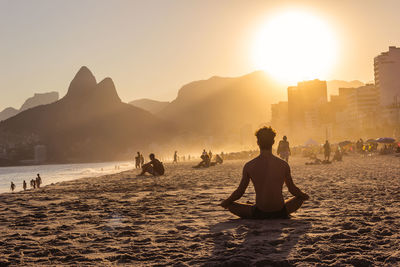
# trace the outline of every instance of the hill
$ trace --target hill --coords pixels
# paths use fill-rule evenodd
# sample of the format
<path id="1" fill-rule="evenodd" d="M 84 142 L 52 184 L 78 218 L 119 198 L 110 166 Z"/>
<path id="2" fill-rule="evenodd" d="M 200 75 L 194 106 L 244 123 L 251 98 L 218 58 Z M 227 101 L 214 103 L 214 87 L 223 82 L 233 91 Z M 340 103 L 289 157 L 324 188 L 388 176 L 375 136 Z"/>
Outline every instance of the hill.
<path id="1" fill-rule="evenodd" d="M 155 114 L 159 112 L 166 107 L 169 103 L 170 102 L 164 101 L 159 101 L 148 99 L 144 98 L 146 99 L 142 99 L 134 100 L 128 103 L 134 106 L 148 111 L 153 114 Z"/>
<path id="2" fill-rule="evenodd" d="M 177 98 L 173 101 L 165 108 L 158 113 L 158 116 L 174 124 L 187 136 L 201 136 L 213 139 L 211 143 L 222 145 L 228 143 L 245 143 L 245 139 L 251 136 L 256 128 L 270 120 L 270 105 L 286 96 L 286 87 L 275 82 L 271 79 L 263 72 L 258 71 L 237 78 L 213 77 L 207 80 L 195 81 L 184 86 L 179 90 Z"/>
<path id="3" fill-rule="evenodd" d="M 82 67 L 71 82 L 66 96 L 54 103 L 40 106 L 24 111 L 13 117 L 0 123 L 0 144 L 7 147 L 31 147 L 36 144 L 44 144 L 47 148 L 48 157 L 50 161 L 61 162 L 92 161 L 116 159 L 127 153 L 132 152 L 132 149 L 142 148 L 152 142 L 163 140 L 167 134 L 169 128 L 160 120 L 148 112 L 128 104 L 122 103 L 118 95 L 113 82 L 110 78 L 105 78 L 99 84 L 88 68 Z"/>
<path id="4" fill-rule="evenodd" d="M 0 113 L 0 121 L 5 120 L 16 115 L 21 112 L 28 109 L 41 105 L 49 104 L 54 102 L 58 100 L 59 96 L 58 92 L 51 92 L 47 93 L 35 93 L 33 97 L 28 98 L 23 104 L 19 110 L 16 109 L 11 107 L 5 109 L 1 112 Z"/>

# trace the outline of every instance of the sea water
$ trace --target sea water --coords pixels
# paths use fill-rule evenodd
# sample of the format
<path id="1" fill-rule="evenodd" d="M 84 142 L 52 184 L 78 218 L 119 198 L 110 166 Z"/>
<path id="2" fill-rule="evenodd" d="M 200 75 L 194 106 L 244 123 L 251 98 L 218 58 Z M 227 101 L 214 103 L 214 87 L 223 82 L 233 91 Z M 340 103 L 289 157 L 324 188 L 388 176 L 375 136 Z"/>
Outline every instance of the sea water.
<path id="1" fill-rule="evenodd" d="M 23 181 L 25 180 L 27 184 L 27 189 L 30 189 L 30 180 L 36 178 L 37 174 L 40 174 L 42 181 L 42 186 L 44 186 L 53 183 L 72 180 L 85 177 L 95 177 L 115 173 L 134 168 L 134 162 L 123 161 L 125 162 L 115 162 L 93 163 L 71 164 L 43 165 L 26 166 L 4 167 L 0 167 L 0 193 L 11 192 L 10 187 L 12 181 L 16 186 L 15 192 L 23 190 Z M 115 167 L 119 165 L 119 169 Z"/>

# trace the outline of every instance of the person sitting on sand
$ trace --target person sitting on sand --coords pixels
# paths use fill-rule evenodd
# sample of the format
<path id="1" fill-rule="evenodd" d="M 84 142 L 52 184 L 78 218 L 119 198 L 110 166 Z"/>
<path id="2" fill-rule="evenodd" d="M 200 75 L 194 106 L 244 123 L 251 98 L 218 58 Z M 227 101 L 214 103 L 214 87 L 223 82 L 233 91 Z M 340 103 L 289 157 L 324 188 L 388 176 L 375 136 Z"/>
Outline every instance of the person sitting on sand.
<path id="1" fill-rule="evenodd" d="M 217 164 L 222 164 L 223 162 L 223 160 L 221 156 L 217 154 L 215 157 L 216 163 Z"/>
<path id="2" fill-rule="evenodd" d="M 197 165 L 192 168 L 197 168 L 204 167 L 206 168 L 210 166 L 211 163 L 210 160 L 209 156 L 206 152 L 204 155 L 204 152 L 201 156 L 202 161 Z"/>
<path id="3" fill-rule="evenodd" d="M 156 159 L 154 154 L 152 152 L 149 156 L 150 160 L 150 162 L 143 164 L 142 168 L 142 172 L 138 175 L 140 176 L 144 175 L 146 172 L 152 174 L 153 176 L 157 176 L 164 175 L 164 167 L 162 163 L 157 159 Z"/>
<path id="4" fill-rule="evenodd" d="M 340 148 L 339 146 L 335 152 L 333 159 L 333 161 L 342 161 L 342 154 Z"/>
<path id="5" fill-rule="evenodd" d="M 287 163 L 290 155 L 290 150 L 289 143 L 286 136 L 283 136 L 283 140 L 279 141 L 277 152 L 281 159 L 284 159 Z"/>
<path id="6" fill-rule="evenodd" d="M 25 191 L 27 187 L 27 184 L 25 180 L 23 182 L 23 190 Z"/>
<path id="7" fill-rule="evenodd" d="M 222 201 L 220 205 L 241 218 L 260 219 L 288 218 L 288 215 L 299 209 L 305 200 L 309 199 L 309 196 L 301 191 L 294 183 L 292 179 L 289 166 L 287 162 L 277 157 L 272 154 L 272 147 L 276 133 L 271 127 L 263 127 L 256 132 L 257 142 L 260 149 L 260 155 L 252 160 L 245 164 L 241 181 L 238 187 L 226 200 Z M 256 194 L 256 205 L 241 204 L 234 201 L 241 198 L 248 186 L 250 179 L 254 186 Z M 293 197 L 285 201 L 282 194 L 282 188 L 285 183 Z"/>

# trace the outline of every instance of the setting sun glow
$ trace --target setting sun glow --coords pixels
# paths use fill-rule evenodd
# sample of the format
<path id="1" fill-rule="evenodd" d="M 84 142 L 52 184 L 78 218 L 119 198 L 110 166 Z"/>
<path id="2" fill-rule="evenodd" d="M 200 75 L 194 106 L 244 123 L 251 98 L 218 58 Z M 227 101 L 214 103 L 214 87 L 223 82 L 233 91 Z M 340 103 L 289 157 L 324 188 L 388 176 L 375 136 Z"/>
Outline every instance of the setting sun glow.
<path id="1" fill-rule="evenodd" d="M 261 28 L 256 37 L 253 50 L 253 57 L 254 63 L 258 69 L 264 70 L 278 80 L 289 83 L 294 83 L 299 81 L 318 78 L 325 79 L 333 65 L 337 54 L 337 49 L 336 40 L 333 33 L 328 25 L 322 20 L 312 14 L 298 11 L 287 11 L 270 18 Z"/>

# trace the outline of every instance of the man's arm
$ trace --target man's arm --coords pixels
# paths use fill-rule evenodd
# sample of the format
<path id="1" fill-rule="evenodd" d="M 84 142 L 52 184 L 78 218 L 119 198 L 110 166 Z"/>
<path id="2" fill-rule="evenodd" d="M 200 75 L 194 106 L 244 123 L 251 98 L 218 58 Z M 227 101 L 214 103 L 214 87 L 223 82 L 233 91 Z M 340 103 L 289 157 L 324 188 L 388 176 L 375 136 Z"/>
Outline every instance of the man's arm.
<path id="1" fill-rule="evenodd" d="M 222 201 L 220 205 L 225 208 L 226 208 L 233 202 L 241 198 L 242 196 L 245 192 L 250 180 L 250 178 L 248 174 L 246 166 L 243 169 L 243 173 L 241 181 L 238 187 L 230 196 L 230 197 L 223 201 Z"/>
<path id="2" fill-rule="evenodd" d="M 304 199 L 305 200 L 309 199 L 309 196 L 305 193 L 302 192 L 294 183 L 291 176 L 291 173 L 289 165 L 287 165 L 287 171 L 285 177 L 285 183 L 290 193 L 294 196 L 300 197 Z"/>

